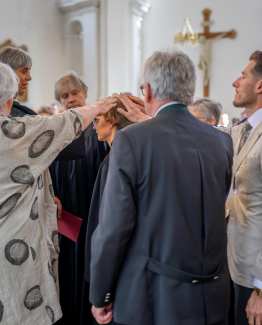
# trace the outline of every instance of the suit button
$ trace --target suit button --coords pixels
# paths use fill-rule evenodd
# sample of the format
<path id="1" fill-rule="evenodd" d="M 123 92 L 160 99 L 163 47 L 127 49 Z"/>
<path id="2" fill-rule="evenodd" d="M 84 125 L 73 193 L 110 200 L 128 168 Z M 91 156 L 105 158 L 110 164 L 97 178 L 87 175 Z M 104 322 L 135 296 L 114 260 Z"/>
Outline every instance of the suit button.
<path id="1" fill-rule="evenodd" d="M 107 299 L 103 301 L 108 302 L 111 301 Z"/>
<path id="2" fill-rule="evenodd" d="M 195 284 L 193 283 L 198 283 L 198 280 L 193 280 L 192 283 Z"/>
<path id="3" fill-rule="evenodd" d="M 237 194 L 237 190 L 235 188 L 234 190 L 234 194 Z"/>

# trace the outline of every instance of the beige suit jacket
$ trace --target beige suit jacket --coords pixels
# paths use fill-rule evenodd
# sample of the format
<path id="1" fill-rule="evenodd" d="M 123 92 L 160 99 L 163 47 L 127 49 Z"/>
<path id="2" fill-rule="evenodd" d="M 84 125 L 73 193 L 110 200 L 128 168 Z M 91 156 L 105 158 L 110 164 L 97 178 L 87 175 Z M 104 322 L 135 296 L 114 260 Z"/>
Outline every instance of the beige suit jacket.
<path id="1" fill-rule="evenodd" d="M 226 202 L 226 217 L 230 216 L 228 226 L 228 257 L 230 273 L 234 282 L 245 287 L 253 288 L 253 281 L 255 277 L 262 281 L 262 135 L 262 121 L 255 129 L 249 137 L 238 155 L 238 152 L 242 129 L 244 124 L 235 127 L 227 128 L 218 128 L 230 135 L 233 141 L 234 149 L 234 157 L 231 189 Z"/>

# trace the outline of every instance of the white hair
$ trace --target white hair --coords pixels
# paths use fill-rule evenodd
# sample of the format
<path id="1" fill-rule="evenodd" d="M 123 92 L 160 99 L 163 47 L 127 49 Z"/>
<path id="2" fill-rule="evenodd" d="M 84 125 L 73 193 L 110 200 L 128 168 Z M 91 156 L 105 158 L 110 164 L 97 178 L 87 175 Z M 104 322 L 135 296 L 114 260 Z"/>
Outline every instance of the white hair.
<path id="1" fill-rule="evenodd" d="M 146 61 L 144 71 L 144 82 L 149 84 L 152 92 L 153 97 L 160 101 L 171 99 L 186 105 L 190 105 L 192 103 L 195 91 L 196 83 L 196 71 L 195 66 L 191 59 L 183 52 L 174 47 L 165 52 L 156 52 Z"/>
<path id="2" fill-rule="evenodd" d="M 0 110 L 5 105 L 7 101 L 15 95 L 18 91 L 18 87 L 19 79 L 11 67 L 6 64 L 0 63 Z"/>
<path id="3" fill-rule="evenodd" d="M 218 125 L 221 113 L 222 113 L 222 107 L 221 103 L 215 100 L 213 100 L 209 98 L 200 98 L 196 100 L 193 103 L 189 108 L 191 112 L 194 111 L 200 111 L 203 115 L 204 116 L 206 121 L 208 121 L 212 119 L 212 118 L 216 120 L 216 126 Z"/>

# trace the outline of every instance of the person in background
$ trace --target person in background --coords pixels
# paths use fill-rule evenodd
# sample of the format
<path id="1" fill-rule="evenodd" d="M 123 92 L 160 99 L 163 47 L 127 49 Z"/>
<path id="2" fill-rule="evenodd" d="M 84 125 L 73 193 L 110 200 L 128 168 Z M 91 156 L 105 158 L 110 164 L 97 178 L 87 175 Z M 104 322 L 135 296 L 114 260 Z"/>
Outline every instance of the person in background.
<path id="1" fill-rule="evenodd" d="M 52 110 L 53 114 L 59 114 L 60 112 L 59 107 L 57 103 L 52 103 L 50 106 L 50 107 Z"/>
<path id="2" fill-rule="evenodd" d="M 49 116 L 53 115 L 53 113 L 52 109 L 48 106 L 42 106 L 38 111 L 38 115 L 45 116 Z"/>
<path id="3" fill-rule="evenodd" d="M 232 184 L 226 204 L 226 217 L 228 217 L 228 257 L 230 274 L 234 285 L 235 307 L 235 325 L 262 325 L 262 245 L 261 241 L 262 235 L 262 190 L 261 186 L 262 182 L 262 139 L 261 135 L 262 131 L 262 51 L 256 51 L 250 57 L 249 62 L 242 72 L 241 76 L 232 83 L 236 91 L 235 97 L 233 103 L 235 107 L 245 108 L 245 112 L 247 116 L 247 120 L 237 126 L 226 128 L 221 127 L 217 129 L 225 132 L 230 135 L 233 141 L 234 149 L 234 158 Z"/>
<path id="4" fill-rule="evenodd" d="M 199 120 L 209 124 L 213 126 L 217 126 L 219 122 L 220 117 L 222 110 L 222 106 L 220 102 L 207 98 L 200 98 L 196 100 L 195 100 L 192 105 L 189 106 L 189 110 L 191 114 L 192 114 Z"/>
<path id="5" fill-rule="evenodd" d="M 0 50 L 0 62 L 7 64 L 14 70 L 19 79 L 18 92 L 15 97 L 17 98 L 17 95 L 23 95 L 27 88 L 28 84 L 32 79 L 30 72 L 32 65 L 32 60 L 29 54 L 23 50 L 15 48 L 10 46 L 6 46 Z M 31 115 L 38 115 L 33 110 L 25 106 L 20 104 L 17 99 L 15 99 L 11 110 L 10 117 L 21 117 L 26 114 Z"/>
<path id="6" fill-rule="evenodd" d="M 83 297 L 84 270 L 85 256 L 85 244 L 87 224 L 90 204 L 96 177 L 100 166 L 103 160 L 109 151 L 109 147 L 107 143 L 102 142 L 97 139 L 97 135 L 91 123 L 83 133 L 85 147 L 84 158 L 65 161 L 56 161 L 51 164 L 50 171 L 56 196 L 60 199 L 63 209 L 83 220 L 77 243 L 64 236 L 59 234 L 59 241 L 60 253 L 58 261 L 59 269 L 60 301 L 63 313 L 63 318 L 57 323 L 60 325 L 68 325 L 93 324 L 94 320 L 91 311 L 91 304 L 87 305 Z M 85 105 L 88 94 L 88 88 L 78 75 L 73 71 L 68 71 L 58 79 L 55 84 L 55 98 L 66 111 Z M 89 288 L 85 287 L 88 292 Z"/>
<path id="7" fill-rule="evenodd" d="M 240 120 L 239 118 L 233 118 L 232 121 L 232 126 L 235 126 L 239 124 Z"/>
<path id="8" fill-rule="evenodd" d="M 145 107 L 152 119 L 129 126 L 116 133 L 110 154 L 108 175 L 103 195 L 99 217 L 99 223 L 92 237 L 91 254 L 91 265 L 90 300 L 93 304 L 92 311 L 99 325 L 108 323 L 113 319 L 118 324 L 140 325 L 163 324 L 179 325 L 183 324 L 206 325 L 226 325 L 230 296 L 230 288 L 226 254 L 227 240 L 225 220 L 225 197 L 231 181 L 231 171 L 233 151 L 231 137 L 196 119 L 188 110 L 187 106 L 192 104 L 195 89 L 196 77 L 195 66 L 186 54 L 176 49 L 165 52 L 155 52 L 146 62 L 144 71 Z"/>
<path id="9" fill-rule="evenodd" d="M 10 119 L 9 117 L 13 103 L 13 96 L 18 90 L 19 80 L 13 70 L 8 65 L 0 63 L 0 159 L 1 163 L 0 184 L 0 252 L 1 267 L 0 288 L 0 324 L 34 325 L 53 324 L 57 322 L 62 315 L 59 300 L 59 293 L 57 261 L 59 252 L 58 241 L 56 207 L 54 200 L 53 187 L 48 168 L 55 157 L 63 148 L 81 133 L 98 114 L 103 114 L 115 106 L 113 99 L 102 101 L 91 106 L 87 106 L 68 111 L 58 115 L 47 118 L 38 115 L 33 117 L 27 114 L 22 117 Z"/>

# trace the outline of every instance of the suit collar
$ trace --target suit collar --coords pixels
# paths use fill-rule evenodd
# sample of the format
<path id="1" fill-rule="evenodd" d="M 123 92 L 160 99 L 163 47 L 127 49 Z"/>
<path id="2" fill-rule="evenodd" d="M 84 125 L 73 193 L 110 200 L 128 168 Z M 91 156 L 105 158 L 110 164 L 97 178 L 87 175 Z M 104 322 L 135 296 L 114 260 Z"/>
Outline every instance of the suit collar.
<path id="1" fill-rule="evenodd" d="M 243 161 L 246 157 L 261 135 L 262 133 L 262 120 L 249 137 L 241 150 L 234 163 L 233 170 L 233 175 L 234 177 L 236 172 L 237 172 Z M 239 142 L 238 144 L 237 148 L 239 146 Z"/>
<path id="2" fill-rule="evenodd" d="M 174 111 L 180 110 L 185 111 L 189 111 L 187 107 L 188 106 L 186 106 L 182 104 L 171 104 L 173 105 L 169 105 L 163 108 L 157 115 L 159 115 L 167 113 Z"/>

